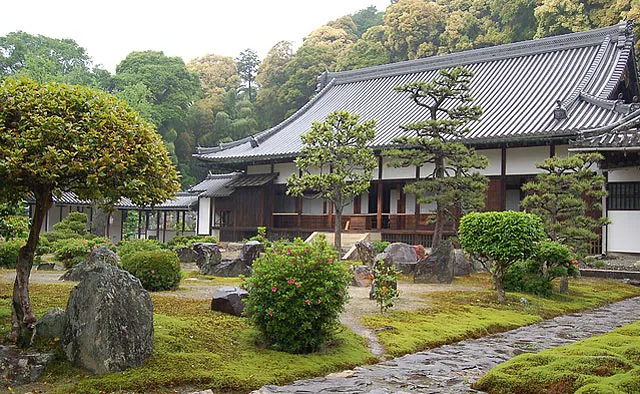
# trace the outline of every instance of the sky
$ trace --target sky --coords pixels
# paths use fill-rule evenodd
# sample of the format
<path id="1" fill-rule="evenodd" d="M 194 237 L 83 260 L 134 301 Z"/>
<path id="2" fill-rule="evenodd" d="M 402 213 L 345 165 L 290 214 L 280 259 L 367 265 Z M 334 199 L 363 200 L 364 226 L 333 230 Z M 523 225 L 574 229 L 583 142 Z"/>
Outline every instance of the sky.
<path id="1" fill-rule="evenodd" d="M 248 48 L 255 49 L 261 60 L 278 41 L 288 40 L 299 46 L 304 37 L 313 30 L 338 17 L 356 12 L 371 5 L 383 11 L 391 0 L 272 0 L 268 1 L 250 0 L 183 0 L 177 1 L 155 0 L 108 0 L 99 2 L 88 0 L 22 0 L 18 1 L 3 1 L 0 22 L 0 36 L 19 30 L 32 34 L 38 34 L 55 38 L 70 38 L 86 49 L 96 65 L 100 64 L 110 72 L 114 72 L 117 64 L 133 51 L 158 50 L 169 56 L 180 56 L 187 62 L 196 57 L 211 54 L 235 57 L 242 51 Z"/>

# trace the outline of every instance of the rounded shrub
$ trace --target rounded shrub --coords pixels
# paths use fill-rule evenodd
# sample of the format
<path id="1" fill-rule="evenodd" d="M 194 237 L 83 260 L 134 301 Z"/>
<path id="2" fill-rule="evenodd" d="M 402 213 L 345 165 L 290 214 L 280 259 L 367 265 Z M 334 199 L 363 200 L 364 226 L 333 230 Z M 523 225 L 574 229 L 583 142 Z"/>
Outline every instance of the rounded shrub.
<path id="1" fill-rule="evenodd" d="M 118 243 L 117 248 L 117 253 L 121 259 L 124 259 L 126 255 L 140 251 L 155 251 L 163 249 L 163 245 L 159 241 L 155 240 L 146 239 L 142 239 L 132 238 L 134 239 L 123 240 Z"/>
<path id="2" fill-rule="evenodd" d="M 19 251 L 21 247 L 25 245 L 26 241 L 23 239 L 17 239 L 13 240 L 4 241 L 0 242 L 0 268 L 15 268 L 16 266 Z"/>
<path id="3" fill-rule="evenodd" d="M 97 237 L 92 239 L 76 238 L 62 239 L 54 243 L 53 248 L 56 259 L 64 264 L 64 267 L 68 269 L 85 260 L 88 254 L 95 248 L 102 246 L 106 246 L 113 249 L 113 244 L 106 238 Z"/>
<path id="4" fill-rule="evenodd" d="M 337 252 L 322 239 L 308 244 L 297 238 L 294 242 L 278 241 L 272 244 L 253 264 L 252 276 L 245 281 L 248 295 L 245 312 L 260 331 L 269 345 L 274 349 L 292 353 L 305 353 L 315 351 L 332 336 L 337 325 L 339 314 L 343 309 L 348 297 L 347 289 L 351 279 L 348 268 L 338 260 Z"/>
<path id="5" fill-rule="evenodd" d="M 126 254 L 121 257 L 123 268 L 139 279 L 143 287 L 149 291 L 159 291 L 177 289 L 181 276 L 181 270 L 178 258 L 175 252 L 167 250 L 144 250 Z"/>

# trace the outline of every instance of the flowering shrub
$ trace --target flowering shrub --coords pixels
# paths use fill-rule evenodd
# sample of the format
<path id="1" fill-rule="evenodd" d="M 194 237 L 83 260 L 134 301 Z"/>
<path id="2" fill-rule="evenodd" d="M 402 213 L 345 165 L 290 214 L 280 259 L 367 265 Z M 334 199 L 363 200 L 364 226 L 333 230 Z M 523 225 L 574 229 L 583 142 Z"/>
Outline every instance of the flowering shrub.
<path id="1" fill-rule="evenodd" d="M 373 299 L 376 301 L 380 308 L 381 313 L 383 313 L 388 309 L 393 306 L 394 298 L 398 297 L 399 294 L 397 290 L 397 276 L 399 273 L 395 268 L 393 264 L 388 265 L 384 263 L 384 259 L 377 259 L 373 266 L 373 274 L 374 278 L 373 283 Z"/>
<path id="2" fill-rule="evenodd" d="M 95 238 L 91 239 L 77 238 L 71 238 L 67 239 L 62 239 L 54 243 L 53 249 L 56 259 L 64 264 L 65 268 L 68 269 L 85 260 L 88 254 L 95 248 L 102 246 L 106 246 L 113 250 L 115 249 L 113 244 L 107 238 Z"/>
<path id="3" fill-rule="evenodd" d="M 338 260 L 337 253 L 322 239 L 308 244 L 297 238 L 294 242 L 282 241 L 274 242 L 253 264 L 252 277 L 246 280 L 245 286 L 249 293 L 245 309 L 245 313 L 262 333 L 270 346 L 275 349 L 292 353 L 305 353 L 315 351 L 330 338 L 337 323 L 338 316 L 348 298 L 347 288 L 351 280 L 347 267 Z"/>
<path id="4" fill-rule="evenodd" d="M 122 267 L 138 278 L 145 289 L 149 291 L 159 291 L 177 289 L 181 276 L 181 270 L 178 258 L 175 252 L 167 250 L 146 250 L 125 254 L 121 259 Z"/>
<path id="5" fill-rule="evenodd" d="M 27 243 L 24 239 L 15 238 L 2 241 L 0 241 L 0 268 L 15 268 L 17 261 L 19 249 Z"/>

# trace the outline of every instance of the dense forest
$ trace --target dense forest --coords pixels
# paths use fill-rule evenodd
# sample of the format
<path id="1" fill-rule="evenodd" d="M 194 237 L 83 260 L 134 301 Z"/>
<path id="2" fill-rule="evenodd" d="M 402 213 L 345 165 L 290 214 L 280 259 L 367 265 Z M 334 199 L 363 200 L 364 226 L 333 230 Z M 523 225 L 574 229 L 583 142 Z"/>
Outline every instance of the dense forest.
<path id="1" fill-rule="evenodd" d="M 633 19 L 640 15 L 640 0 L 589 0 L 581 2 L 572 0 L 395 0 L 383 11 L 369 7 L 329 22 L 309 33 L 299 48 L 295 49 L 291 42 L 282 41 L 275 44 L 264 59 L 259 59 L 255 51 L 248 49 L 233 58 L 209 53 L 185 63 L 180 57 L 169 57 L 158 51 L 132 52 L 118 65 L 114 74 L 93 64 L 89 54 L 72 39 L 57 39 L 20 32 L 14 32 L 0 38 L 0 78 L 11 76 L 27 76 L 40 81 L 52 80 L 92 86 L 108 91 L 123 99 L 156 125 L 182 176 L 183 186 L 191 185 L 206 174 L 206 170 L 191 158 L 196 146 L 209 146 L 243 137 L 277 124 L 304 104 L 314 93 L 318 75 L 325 71 L 340 71 L 525 40 L 612 25 L 623 19 Z"/>

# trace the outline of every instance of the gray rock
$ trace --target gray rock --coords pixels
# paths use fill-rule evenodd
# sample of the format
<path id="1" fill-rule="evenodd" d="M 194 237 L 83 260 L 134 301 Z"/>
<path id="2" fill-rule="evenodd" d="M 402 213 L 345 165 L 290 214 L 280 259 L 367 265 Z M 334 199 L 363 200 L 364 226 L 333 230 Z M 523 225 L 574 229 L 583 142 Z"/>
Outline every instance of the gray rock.
<path id="1" fill-rule="evenodd" d="M 217 244 L 211 243 L 196 243 L 193 247 L 195 255 L 195 262 L 199 269 L 199 273 L 203 275 L 215 275 L 215 267 L 221 263 L 222 259 L 220 250 Z"/>
<path id="2" fill-rule="evenodd" d="M 14 346 L 0 346 L 0 389 L 7 389 L 7 387 L 21 385 L 35 382 L 42 374 L 51 361 L 53 361 L 55 357 L 53 353 L 38 353 L 31 350 L 27 351 L 19 349 Z"/>
<path id="3" fill-rule="evenodd" d="M 55 262 L 42 262 L 38 265 L 37 270 L 54 270 L 55 268 Z"/>
<path id="4" fill-rule="evenodd" d="M 352 285 L 358 287 L 367 287 L 371 286 L 373 279 L 373 275 L 371 269 L 365 265 L 360 266 L 351 266 L 350 271 L 353 276 Z"/>
<path id="5" fill-rule="evenodd" d="M 105 265 L 120 266 L 120 260 L 116 253 L 115 253 L 106 247 L 102 246 L 93 250 L 89 255 L 85 261 L 77 264 L 62 275 L 58 280 L 65 281 L 81 281 L 88 275 L 96 269 Z"/>
<path id="6" fill-rule="evenodd" d="M 66 314 L 65 310 L 56 307 L 47 312 L 37 321 L 35 326 L 36 330 L 36 335 L 46 338 L 63 338 L 66 322 Z"/>
<path id="7" fill-rule="evenodd" d="M 232 260 L 228 259 L 224 259 L 221 263 L 217 265 L 212 267 L 210 275 L 225 277 L 236 277 L 242 275 L 246 276 L 250 276 L 252 271 L 251 266 L 244 264 L 246 263 L 242 260 L 238 258 Z"/>
<path id="8" fill-rule="evenodd" d="M 451 283 L 453 280 L 455 255 L 452 243 L 448 239 L 442 241 L 438 247 L 432 251 L 427 258 L 420 260 L 416 266 L 414 274 L 414 283 Z"/>
<path id="9" fill-rule="evenodd" d="M 454 276 L 466 276 L 472 273 L 477 271 L 472 261 L 465 256 L 462 250 L 456 248 L 454 252 L 455 253 L 454 270 Z"/>
<path id="10" fill-rule="evenodd" d="M 385 248 L 384 252 L 377 255 L 375 260 L 382 259 L 388 264 L 393 264 L 397 270 L 404 274 L 410 274 L 414 272 L 417 261 L 417 257 L 414 246 L 402 243 L 392 243 Z"/>
<path id="11" fill-rule="evenodd" d="M 98 374 L 120 371 L 142 365 L 147 358 L 151 356 L 153 349 L 153 305 L 148 292 L 144 290 L 139 280 L 127 272 L 113 265 L 102 264 L 97 266 L 76 286 L 72 290 L 68 300 L 66 327 L 62 342 L 65 354 L 72 363 Z"/>
<path id="12" fill-rule="evenodd" d="M 362 262 L 365 266 L 372 267 L 375 261 L 375 249 L 374 244 L 367 240 L 361 240 L 355 244 L 358 256 L 358 257 Z"/>
<path id="13" fill-rule="evenodd" d="M 251 266 L 254 260 L 259 257 L 260 254 L 264 249 L 263 245 L 258 241 L 249 241 L 244 244 L 241 250 L 240 254 L 238 258 L 247 266 Z"/>
<path id="14" fill-rule="evenodd" d="M 211 308 L 213 311 L 217 311 L 237 316 L 241 316 L 245 306 L 243 300 L 244 298 L 248 297 L 248 292 L 239 288 L 231 286 L 226 286 L 217 288 L 212 298 Z"/>
<path id="15" fill-rule="evenodd" d="M 185 263 L 192 263 L 196 261 L 196 254 L 192 248 L 187 247 L 184 247 L 176 249 L 176 253 L 178 256 L 180 262 Z"/>

